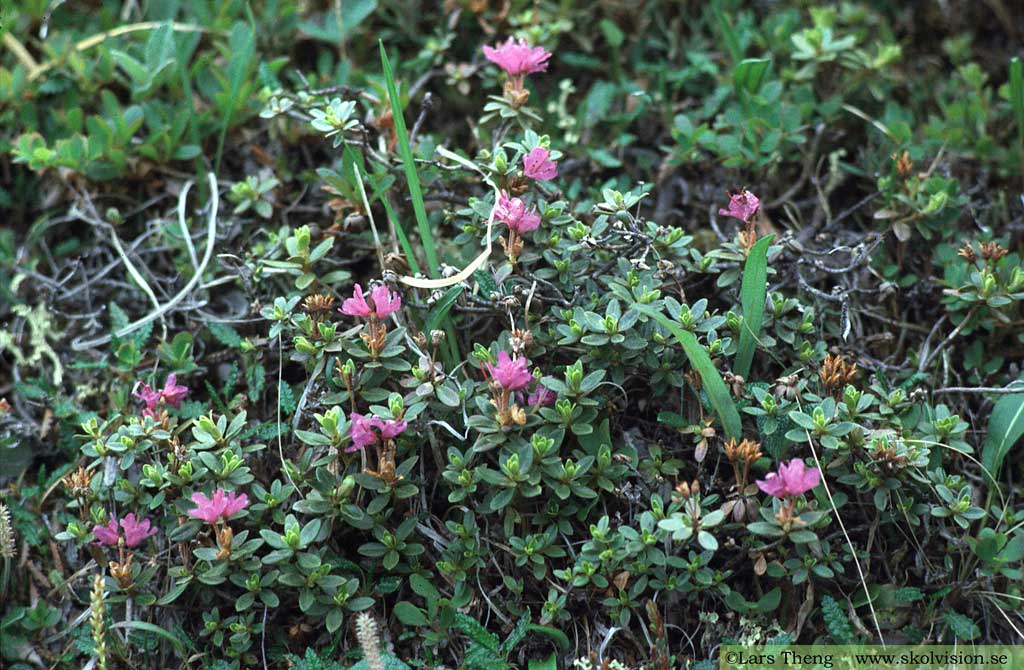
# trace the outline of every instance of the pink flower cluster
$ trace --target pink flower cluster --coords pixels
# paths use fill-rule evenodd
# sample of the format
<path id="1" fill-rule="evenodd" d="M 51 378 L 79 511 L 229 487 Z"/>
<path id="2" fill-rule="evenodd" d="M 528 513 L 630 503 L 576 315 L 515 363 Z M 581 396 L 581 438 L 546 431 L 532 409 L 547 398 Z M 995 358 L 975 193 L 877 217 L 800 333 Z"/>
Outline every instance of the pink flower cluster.
<path id="1" fill-rule="evenodd" d="M 142 400 L 146 407 L 143 411 L 143 415 L 149 417 L 156 417 L 156 407 L 162 402 L 177 408 L 181 406 L 181 402 L 188 396 L 188 387 L 176 384 L 176 373 L 170 373 L 167 378 L 163 389 L 157 391 L 144 382 L 139 382 L 139 388 L 133 392 L 134 397 Z"/>
<path id="2" fill-rule="evenodd" d="M 149 537 L 157 533 L 157 529 L 151 527 L 149 519 L 138 519 L 130 512 L 119 521 L 112 515 L 106 525 L 96 525 L 92 530 L 94 536 L 99 543 L 111 546 L 118 546 L 122 538 L 118 527 L 124 531 L 123 540 L 125 545 L 130 548 L 136 547 Z"/>
<path id="3" fill-rule="evenodd" d="M 197 508 L 188 511 L 187 515 L 213 525 L 220 519 L 226 520 L 248 506 L 249 502 L 247 495 L 243 493 L 239 495 L 234 492 L 226 492 L 218 487 L 210 498 L 198 492 L 193 494 L 191 498 L 192 502 L 196 504 Z"/>
<path id="4" fill-rule="evenodd" d="M 393 440 L 407 428 L 407 422 L 400 420 L 386 420 L 373 416 L 367 416 L 353 413 L 350 434 L 353 444 L 345 450 L 349 453 L 354 452 L 381 441 Z"/>
<path id="5" fill-rule="evenodd" d="M 399 295 L 393 292 L 385 285 L 376 286 L 370 293 L 370 302 L 367 301 L 360 283 L 354 286 L 354 295 L 344 301 L 339 311 L 346 315 L 364 318 L 374 317 L 379 320 L 384 320 L 401 307 L 401 299 Z"/>
<path id="6" fill-rule="evenodd" d="M 497 65 L 511 77 L 520 77 L 533 73 L 546 71 L 551 54 L 542 47 L 530 47 L 525 39 L 516 40 L 509 36 L 507 41 L 495 47 L 484 46 L 483 51 L 486 58 L 493 63 Z"/>
<path id="7" fill-rule="evenodd" d="M 507 391 L 516 391 L 524 388 L 533 382 L 533 377 L 527 368 L 528 360 L 522 357 L 512 360 L 508 353 L 502 351 L 498 353 L 497 364 L 485 363 L 486 370 L 490 377 L 500 386 Z"/>
<path id="8" fill-rule="evenodd" d="M 529 178 L 540 181 L 548 181 L 558 176 L 557 162 L 550 160 L 550 152 L 546 149 L 542 147 L 535 147 L 523 158 L 524 174 Z"/>
<path id="9" fill-rule="evenodd" d="M 506 224 L 509 229 L 521 234 L 537 229 L 541 221 L 541 217 L 534 208 L 527 209 L 525 203 L 519 198 L 510 198 L 506 192 L 502 191 L 495 208 L 495 219 Z"/>
<path id="10" fill-rule="evenodd" d="M 780 499 L 791 498 L 804 494 L 819 485 L 821 478 L 821 471 L 817 468 L 807 469 L 802 459 L 793 459 L 788 464 L 780 463 L 778 471 L 769 473 L 764 480 L 757 480 L 756 484 L 764 493 Z"/>
<path id="11" fill-rule="evenodd" d="M 727 216 L 741 220 L 745 223 L 749 223 L 759 210 L 760 206 L 760 200 L 752 193 L 744 189 L 737 192 L 731 193 L 728 207 L 719 209 L 719 215 Z"/>

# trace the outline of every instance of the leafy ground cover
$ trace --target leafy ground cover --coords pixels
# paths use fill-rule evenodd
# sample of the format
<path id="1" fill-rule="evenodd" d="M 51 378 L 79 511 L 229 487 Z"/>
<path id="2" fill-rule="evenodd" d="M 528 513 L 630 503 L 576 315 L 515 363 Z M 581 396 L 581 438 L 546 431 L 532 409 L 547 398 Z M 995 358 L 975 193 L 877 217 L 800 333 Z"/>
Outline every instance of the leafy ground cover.
<path id="1" fill-rule="evenodd" d="M 1024 98 L 1019 7 L 1005 2 L 615 2 L 448 0 L 444 2 L 30 1 L 4 6 L 0 65 L 0 466 L 0 634 L 5 668 L 133 668 L 714 668 L 721 643 L 1018 642 L 1024 637 L 1022 461 L 1017 443 L 1024 432 L 1023 358 Z"/>

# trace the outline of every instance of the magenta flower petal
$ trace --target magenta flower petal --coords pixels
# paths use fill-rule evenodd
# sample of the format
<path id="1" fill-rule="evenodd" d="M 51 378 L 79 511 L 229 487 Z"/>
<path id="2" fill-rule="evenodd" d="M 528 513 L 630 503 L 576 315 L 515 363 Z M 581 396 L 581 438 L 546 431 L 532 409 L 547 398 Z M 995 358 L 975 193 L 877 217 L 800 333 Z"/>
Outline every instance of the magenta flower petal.
<path id="1" fill-rule="evenodd" d="M 383 284 L 373 289 L 371 293 L 371 297 L 376 316 L 381 320 L 385 319 L 401 307 L 401 299 L 399 295 L 391 291 L 387 286 Z"/>
<path id="2" fill-rule="evenodd" d="M 97 525 L 93 527 L 92 532 L 95 538 L 99 543 L 111 546 L 117 546 L 119 541 L 118 523 L 115 517 L 111 515 L 110 519 L 106 525 Z"/>
<path id="3" fill-rule="evenodd" d="M 767 475 L 765 480 L 756 480 L 757 486 L 765 493 L 771 496 L 779 498 L 785 497 L 786 493 L 785 483 L 782 477 L 773 471 Z"/>
<path id="4" fill-rule="evenodd" d="M 356 284 L 354 288 L 354 295 L 344 301 L 340 310 L 344 314 L 351 316 L 364 317 L 368 317 L 373 311 L 366 301 L 363 292 L 361 285 Z"/>
<path id="5" fill-rule="evenodd" d="M 528 405 L 536 407 L 545 407 L 553 405 L 557 396 L 554 392 L 546 387 L 539 385 L 534 392 L 529 395 L 527 401 Z"/>
<path id="6" fill-rule="evenodd" d="M 538 227 L 541 221 L 541 216 L 533 209 L 527 210 L 523 201 L 518 198 L 510 198 L 504 190 L 500 195 L 494 209 L 495 219 L 505 224 L 511 229 L 520 234 L 534 230 Z"/>
<path id="7" fill-rule="evenodd" d="M 394 439 L 403 432 L 404 432 L 407 427 L 407 422 L 399 420 L 386 420 L 380 429 L 381 435 L 384 439 Z"/>
<path id="8" fill-rule="evenodd" d="M 189 391 L 187 387 L 176 383 L 176 374 L 171 372 L 166 381 L 163 389 L 160 393 L 160 397 L 168 404 L 176 408 L 180 407 L 181 403 L 184 399 L 188 395 Z"/>
<path id="9" fill-rule="evenodd" d="M 802 459 L 793 459 L 788 464 L 780 463 L 778 471 L 769 473 L 765 480 L 757 480 L 756 483 L 763 492 L 777 498 L 795 497 L 803 494 L 818 486 L 821 481 L 821 471 L 817 468 L 807 468 Z"/>
<path id="10" fill-rule="evenodd" d="M 147 410 L 151 411 L 155 409 L 161 397 L 161 393 L 153 389 L 146 382 L 139 382 L 138 387 L 133 393 L 133 396 L 143 401 Z"/>
<path id="11" fill-rule="evenodd" d="M 128 547 L 133 548 L 137 546 L 146 539 L 157 532 L 156 528 L 151 528 L 151 522 L 147 519 L 137 520 L 134 514 L 129 513 L 120 521 L 120 525 L 125 534 L 125 543 Z"/>
<path id="12" fill-rule="evenodd" d="M 736 193 L 731 194 L 729 203 L 727 208 L 721 208 L 718 214 L 735 218 L 748 223 L 758 211 L 760 206 L 760 201 L 755 195 L 744 189 Z"/>
<path id="13" fill-rule="evenodd" d="M 346 452 L 351 453 L 357 451 L 375 443 L 378 439 L 372 428 L 374 424 L 374 418 L 369 418 L 360 414 L 353 414 L 351 423 L 350 434 L 352 441 L 352 445 L 346 448 Z"/>
<path id="14" fill-rule="evenodd" d="M 535 47 L 531 48 L 524 38 L 517 41 L 510 37 L 507 41 L 495 47 L 484 46 L 483 51 L 486 58 L 497 65 L 511 76 L 516 76 L 545 71 L 552 54 L 541 47 Z"/>
<path id="15" fill-rule="evenodd" d="M 554 161 L 549 160 L 550 152 L 542 147 L 537 147 L 532 150 L 523 158 L 524 174 L 530 178 L 541 181 L 547 181 L 557 177 L 557 165 Z"/>
<path id="16" fill-rule="evenodd" d="M 211 524 L 216 523 L 218 519 L 226 519 L 248 506 L 249 502 L 247 495 L 230 492 L 226 493 L 223 489 L 217 488 L 210 499 L 198 492 L 192 495 L 191 499 L 198 507 L 188 511 L 188 515 Z"/>
<path id="17" fill-rule="evenodd" d="M 507 352 L 501 351 L 498 355 L 498 362 L 496 366 L 485 362 L 485 367 L 493 379 L 504 389 L 513 391 L 525 388 L 533 381 L 533 377 L 527 369 L 528 362 L 524 357 L 512 360 Z"/>
<path id="18" fill-rule="evenodd" d="M 226 519 L 230 517 L 244 509 L 248 506 L 249 502 L 248 498 L 246 494 L 237 494 L 233 492 L 226 493 L 224 508 L 221 514 L 222 518 Z"/>

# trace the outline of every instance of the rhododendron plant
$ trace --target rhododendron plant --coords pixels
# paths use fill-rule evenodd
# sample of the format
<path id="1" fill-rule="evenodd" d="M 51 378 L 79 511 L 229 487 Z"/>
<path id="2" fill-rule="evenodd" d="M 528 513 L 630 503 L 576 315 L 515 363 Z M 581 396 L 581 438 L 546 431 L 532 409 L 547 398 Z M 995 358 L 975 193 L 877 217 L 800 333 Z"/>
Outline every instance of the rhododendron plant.
<path id="1" fill-rule="evenodd" d="M 483 51 L 486 58 L 506 72 L 508 79 L 505 88 L 506 97 L 516 105 L 525 103 L 529 93 L 524 89 L 524 81 L 527 74 L 546 71 L 551 54 L 542 47 L 531 47 L 525 39 L 516 40 L 510 36 L 506 41 L 494 47 L 484 45 Z"/>

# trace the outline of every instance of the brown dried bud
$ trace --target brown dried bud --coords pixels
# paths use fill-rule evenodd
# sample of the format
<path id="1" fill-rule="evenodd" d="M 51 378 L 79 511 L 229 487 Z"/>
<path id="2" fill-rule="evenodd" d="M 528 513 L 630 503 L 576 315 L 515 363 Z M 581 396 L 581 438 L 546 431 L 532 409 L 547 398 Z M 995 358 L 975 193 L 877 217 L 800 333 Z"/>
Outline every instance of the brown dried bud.
<path id="1" fill-rule="evenodd" d="M 980 244 L 981 256 L 986 262 L 996 263 L 1008 254 L 1008 250 L 1002 247 L 996 242 L 983 242 Z"/>
<path id="2" fill-rule="evenodd" d="M 848 364 L 841 355 L 835 355 L 827 354 L 819 373 L 820 378 L 827 391 L 832 392 L 836 392 L 842 389 L 854 379 L 858 371 L 855 363 Z"/>
<path id="3" fill-rule="evenodd" d="M 910 158 L 908 151 L 904 151 L 898 155 L 894 154 L 893 159 L 896 164 L 896 169 L 899 176 L 904 179 L 908 178 L 912 174 L 913 168 L 913 163 Z"/>
<path id="4" fill-rule="evenodd" d="M 335 302 L 335 297 L 325 294 L 314 294 L 306 297 L 303 304 L 304 309 L 307 313 L 319 315 L 331 312 Z"/>

